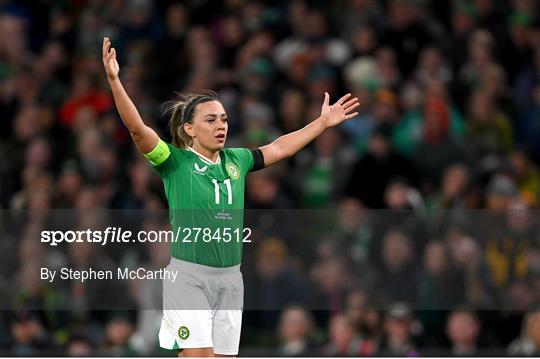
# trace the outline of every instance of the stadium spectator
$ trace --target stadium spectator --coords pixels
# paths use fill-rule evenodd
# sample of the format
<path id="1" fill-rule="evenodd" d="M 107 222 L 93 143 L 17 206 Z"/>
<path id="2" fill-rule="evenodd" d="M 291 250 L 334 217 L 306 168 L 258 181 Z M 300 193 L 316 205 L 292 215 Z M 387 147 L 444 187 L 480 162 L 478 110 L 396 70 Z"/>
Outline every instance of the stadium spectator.
<path id="1" fill-rule="evenodd" d="M 362 280 L 365 284 L 372 275 L 370 267 L 369 258 L 373 255 L 372 251 L 374 238 L 374 223 L 373 214 L 369 212 L 360 201 L 354 198 L 345 198 L 338 204 L 338 224 L 335 230 L 337 246 L 340 247 L 339 254 L 348 255 L 362 273 Z"/>
<path id="2" fill-rule="evenodd" d="M 450 216 L 457 212 L 461 212 L 466 209 L 468 205 L 466 197 L 471 186 L 472 178 L 471 171 L 463 164 L 457 163 L 446 167 L 439 189 L 436 193 L 426 200 L 426 205 L 429 214 L 433 221 L 432 225 L 439 225 L 446 228 L 451 220 Z"/>
<path id="3" fill-rule="evenodd" d="M 450 249 L 452 262 L 464 276 L 464 291 L 463 295 L 466 303 L 477 308 L 493 308 L 498 302 L 498 298 L 494 281 L 478 241 L 461 233 L 452 234 L 453 230 L 449 229 L 445 241 Z"/>
<path id="4" fill-rule="evenodd" d="M 65 348 L 65 355 L 72 357 L 78 357 L 91 356 L 95 354 L 95 345 L 89 336 L 81 329 L 77 329 L 73 328 Z"/>
<path id="5" fill-rule="evenodd" d="M 507 153 L 513 144 L 512 133 L 512 127 L 508 117 L 497 109 L 493 99 L 489 94 L 484 91 L 478 90 L 472 94 L 469 106 L 469 113 L 470 131 L 469 138 L 472 142 L 479 156 L 494 153 Z"/>
<path id="6" fill-rule="evenodd" d="M 415 285 L 416 281 L 416 270 L 414 262 L 415 252 L 411 240 L 406 233 L 398 229 L 391 229 L 384 235 L 381 254 L 382 256 L 382 267 L 377 271 L 374 285 L 376 294 L 381 303 L 404 302 L 411 304 L 415 303 L 416 291 Z"/>
<path id="7" fill-rule="evenodd" d="M 71 125 L 78 110 L 84 106 L 89 106 L 97 112 L 97 113 L 102 114 L 111 107 L 112 103 L 111 97 L 98 88 L 98 83 L 96 78 L 93 74 L 87 73 L 80 73 L 74 80 L 72 90 L 70 97 L 62 106 L 59 113 L 62 124 L 67 126 Z"/>
<path id="8" fill-rule="evenodd" d="M 540 313 L 537 311 L 533 311 L 526 315 L 523 320 L 523 329 L 520 337 L 511 342 L 507 351 L 508 355 L 515 356 L 531 356 L 531 357 L 539 355 L 540 351 Z"/>
<path id="9" fill-rule="evenodd" d="M 464 288 L 462 275 L 452 266 L 447 249 L 443 242 L 433 240 L 429 242 L 425 247 L 423 261 L 423 270 L 418 281 L 418 285 L 417 304 L 419 308 L 428 309 L 428 308 L 441 309 L 455 306 L 463 302 L 463 298 Z"/>
<path id="10" fill-rule="evenodd" d="M 296 168 L 294 178 L 298 178 L 297 185 L 298 190 L 301 194 L 300 202 L 303 208 L 327 208 L 334 205 L 341 196 L 345 185 L 349 177 L 350 169 L 355 156 L 354 151 L 349 147 L 344 145 L 342 134 L 335 128 L 327 131 L 315 140 L 313 151 L 304 151 L 298 155 L 295 161 Z"/>
<path id="11" fill-rule="evenodd" d="M 481 330 L 481 324 L 478 317 L 473 311 L 467 310 L 455 310 L 450 313 L 447 320 L 446 327 L 447 335 L 451 343 L 451 347 L 450 351 L 452 356 L 474 356 L 479 355 L 479 342 L 478 342 Z"/>
<path id="12" fill-rule="evenodd" d="M 431 30 L 424 25 L 421 11 L 417 3 L 392 0 L 388 4 L 388 17 L 389 23 L 383 34 L 381 42 L 395 49 L 396 49 L 396 58 L 400 58 L 400 70 L 403 75 L 408 76 L 413 70 L 417 62 L 419 51 L 427 45 L 435 41 L 435 36 Z"/>
<path id="13" fill-rule="evenodd" d="M 536 165 L 530 160 L 525 151 L 517 149 L 510 153 L 509 157 L 509 161 L 512 168 L 521 199 L 529 208 L 537 208 L 540 203 L 540 171 Z"/>
<path id="14" fill-rule="evenodd" d="M 329 342 L 323 348 L 321 353 L 325 356 L 358 356 L 369 355 L 373 353 L 373 346 L 362 341 L 353 325 L 346 316 L 339 314 L 331 318 L 329 326 Z"/>
<path id="15" fill-rule="evenodd" d="M 454 307 L 464 302 L 465 288 L 463 274 L 452 264 L 447 247 L 442 241 L 432 240 L 425 246 L 423 260 L 423 270 L 418 274 L 417 283 L 417 290 L 415 308 L 421 308 L 417 315 L 423 326 L 425 331 L 425 341 L 432 341 L 432 343 L 442 344 L 444 335 L 444 327 L 442 324 L 444 321 L 446 309 Z"/>
<path id="16" fill-rule="evenodd" d="M 499 286 L 503 286 L 515 280 L 524 279 L 527 275 L 527 265 L 526 254 L 528 250 L 532 245 L 535 230 L 529 216 L 528 210 L 524 204 L 520 202 L 512 202 L 506 210 L 504 221 L 501 225 L 494 225 L 486 240 L 486 259 L 492 275 L 495 281 Z"/>
<path id="17" fill-rule="evenodd" d="M 377 355 L 388 356 L 419 356 L 419 353 L 415 343 L 414 332 L 418 330 L 413 314 L 409 306 L 403 303 L 396 302 L 390 306 L 384 324 L 384 337 Z"/>
<path id="18" fill-rule="evenodd" d="M 375 354 L 379 345 L 380 337 L 380 333 L 379 328 L 374 328 L 370 322 L 370 316 L 373 316 L 372 309 L 369 308 L 369 299 L 367 295 L 367 292 L 361 289 L 355 289 L 350 292 L 346 299 L 344 313 L 347 318 L 354 326 L 358 332 L 358 346 L 362 356 L 371 356 Z"/>
<path id="19" fill-rule="evenodd" d="M 251 308 L 263 310 L 263 314 L 258 317 L 259 324 L 265 328 L 274 328 L 277 322 L 277 311 L 289 304 L 304 304 L 308 305 L 309 301 L 314 299 L 309 296 L 309 292 L 306 281 L 296 273 L 286 246 L 282 239 L 270 237 L 260 241 L 257 249 L 255 263 L 255 272 L 250 276 L 246 276 L 246 282 L 249 282 L 246 286 L 246 306 Z"/>
<path id="20" fill-rule="evenodd" d="M 49 351 L 49 353 L 54 353 L 54 349 L 56 349 L 56 344 L 50 334 L 41 322 L 36 314 L 31 311 L 25 310 L 16 313 L 11 325 L 11 332 L 13 339 L 13 343 L 11 349 L 11 355 L 18 356 L 30 356 Z"/>
<path id="21" fill-rule="evenodd" d="M 283 310 L 278 326 L 278 333 L 280 341 L 280 344 L 276 352 L 277 355 L 282 356 L 303 356 L 315 353 L 317 345 L 311 336 L 315 328 L 310 313 L 300 306 L 291 306 Z"/>
<path id="22" fill-rule="evenodd" d="M 391 128 L 387 124 L 378 126 L 369 142 L 368 153 L 355 164 L 346 191 L 347 196 L 356 197 L 369 208 L 384 208 L 384 192 L 389 182 L 397 176 L 402 176 L 412 182 L 415 182 L 417 176 L 415 167 L 411 162 L 395 152 L 390 144 L 389 139 Z M 365 173 L 370 173 L 370 176 L 365 176 Z"/>
<path id="23" fill-rule="evenodd" d="M 130 336 L 134 333 L 134 326 L 131 318 L 129 314 L 120 313 L 116 314 L 113 314 L 112 318 L 105 324 L 105 335 L 103 344 L 100 350 L 100 354 L 108 356 L 125 356 L 131 354 L 132 350 L 128 344 Z"/>
<path id="24" fill-rule="evenodd" d="M 345 298 L 347 293 L 353 285 L 353 281 L 352 274 L 349 269 L 345 260 L 337 256 L 331 256 L 315 263 L 311 269 L 311 278 L 316 286 L 313 300 L 317 307 L 326 308 L 330 314 L 338 313 L 342 312 Z"/>

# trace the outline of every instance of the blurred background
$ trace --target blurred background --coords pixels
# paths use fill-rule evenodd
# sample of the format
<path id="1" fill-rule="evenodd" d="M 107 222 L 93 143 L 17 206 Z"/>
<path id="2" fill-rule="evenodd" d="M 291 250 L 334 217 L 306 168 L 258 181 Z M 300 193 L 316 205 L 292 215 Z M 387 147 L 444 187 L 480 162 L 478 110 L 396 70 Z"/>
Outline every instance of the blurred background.
<path id="1" fill-rule="evenodd" d="M 175 92 L 187 93 L 210 89 L 217 91 L 230 117 L 228 147 L 258 147 L 319 117 L 324 91 L 330 92 L 333 102 L 347 91 L 360 98 L 359 116 L 340 126 L 330 129 L 292 159 L 249 176 L 246 185 L 246 209 L 264 210 L 265 216 L 254 215 L 258 243 L 245 249 L 246 306 L 276 309 L 245 311 L 240 355 L 386 356 L 437 355 L 540 355 L 540 238 L 536 210 L 540 203 L 540 8 L 536 0 L 409 0 L 275 1 L 211 0 L 161 1 L 136 0 L 0 1 L 0 206 L 6 214 L 21 209 L 35 215 L 13 234 L 2 230 L 0 245 L 2 252 L 0 291 L 3 309 L 0 313 L 0 355 L 174 355 L 158 349 L 157 333 L 162 314 L 147 303 L 160 303 L 159 291 L 146 285 L 73 285 L 63 288 L 49 286 L 32 275 L 41 264 L 103 267 L 115 263 L 141 263 L 153 268 L 166 265 L 169 253 L 149 246 L 127 254 L 82 245 L 54 251 L 39 244 L 39 231 L 44 228 L 44 214 L 59 209 L 94 211 L 101 209 L 166 211 L 161 181 L 134 146 L 114 107 L 101 64 L 102 37 L 110 37 L 119 57 L 121 81 L 147 123 L 169 141 L 167 119 L 161 115 L 160 104 L 175 98 Z M 310 243 L 294 225 L 294 218 L 280 209 L 325 210 L 337 215 L 334 230 Z M 104 295 L 129 298 L 139 310 L 99 312 L 90 302 Z M 167 228 L 166 221 L 142 220 L 139 228 Z M 104 221 L 87 215 L 81 229 Z M 60 310 L 57 303 L 72 303 L 73 310 Z M 323 304 L 312 306 L 311 298 L 320 299 Z"/>

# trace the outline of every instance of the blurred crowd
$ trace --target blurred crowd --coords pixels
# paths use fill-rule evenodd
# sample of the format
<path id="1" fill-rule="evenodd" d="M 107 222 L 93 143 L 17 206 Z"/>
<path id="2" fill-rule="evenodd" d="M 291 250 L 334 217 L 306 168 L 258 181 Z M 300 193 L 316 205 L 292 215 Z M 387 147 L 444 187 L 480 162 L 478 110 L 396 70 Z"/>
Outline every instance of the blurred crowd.
<path id="1" fill-rule="evenodd" d="M 536 0 L 353 0 L 329 1 L 197 0 L 173 1 L 126 0 L 0 1 L 0 204 L 4 214 L 20 211 L 31 214 L 21 225 L 2 229 L 0 248 L 7 258 L 0 263 L 0 286 L 2 309 L 0 313 L 0 354 L 33 356 L 41 353 L 75 355 L 166 355 L 157 348 L 160 288 L 148 283 L 73 284 L 68 288 L 51 288 L 35 274 L 42 265 L 109 268 L 117 263 L 158 268 L 166 265 L 170 254 L 164 246 L 145 246 L 126 253 L 85 244 L 54 251 L 37 240 L 51 210 L 73 209 L 87 212 L 76 224 L 80 228 L 105 225 L 100 209 L 167 211 L 161 180 L 136 150 L 114 107 L 101 62 L 102 38 L 109 36 L 118 54 L 121 80 L 145 121 L 169 141 L 167 123 L 160 106 L 176 94 L 216 90 L 230 117 L 227 147 L 258 147 L 303 126 L 319 116 L 325 90 L 336 100 L 347 91 L 360 98 L 359 116 L 327 131 L 293 158 L 274 167 L 250 174 L 246 186 L 246 209 L 255 209 L 252 221 L 258 241 L 245 249 L 246 309 L 240 354 L 267 355 L 532 355 L 540 355 L 540 239 L 537 217 L 540 197 L 540 5 Z M 314 212 L 333 218 L 331 231 L 320 218 L 304 229 L 296 226 L 296 219 Z M 167 228 L 167 222 L 150 218 L 136 223 L 142 228 Z M 119 299 L 137 311 L 101 311 Z"/>

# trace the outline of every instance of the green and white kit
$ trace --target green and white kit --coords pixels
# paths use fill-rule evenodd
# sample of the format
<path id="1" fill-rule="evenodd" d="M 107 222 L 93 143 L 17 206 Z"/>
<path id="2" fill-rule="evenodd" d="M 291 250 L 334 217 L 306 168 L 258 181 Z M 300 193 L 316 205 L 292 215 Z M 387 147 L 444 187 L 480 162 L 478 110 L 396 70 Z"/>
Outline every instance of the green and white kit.
<path id="1" fill-rule="evenodd" d="M 245 177 L 254 167 L 255 161 L 253 152 L 245 148 L 224 149 L 219 152 L 219 158 L 214 162 L 190 148 L 184 149 L 175 147 L 161 140 L 153 151 L 145 155 L 162 178 L 170 212 L 170 220 L 173 232 L 180 234 L 171 245 L 171 261 L 167 269 L 179 271 L 177 283 L 164 280 L 164 314 L 159 336 L 161 347 L 170 349 L 213 347 L 217 354 L 237 355 L 240 336 L 243 287 L 240 265 L 242 257 L 243 219 Z"/>
<path id="2" fill-rule="evenodd" d="M 211 239 L 207 241 L 202 240 L 202 235 L 195 241 L 195 229 L 211 229 L 211 236 L 215 236 L 216 230 L 228 228 L 230 232 L 243 231 L 243 219 L 245 176 L 253 168 L 254 160 L 251 151 L 245 148 L 221 149 L 218 160 L 214 163 L 190 148 L 186 149 L 177 148 L 161 141 L 159 147 L 163 148 L 158 157 L 161 162 L 152 164 L 163 180 L 170 211 L 170 217 L 173 233 L 180 233 L 178 240 L 172 244 L 172 257 L 194 263 L 215 267 L 228 267 L 240 264 L 242 253 L 242 241 L 238 241 L 234 234 L 232 240 L 225 242 L 223 238 Z M 191 230 L 191 236 L 184 241 L 185 228 Z M 224 231 L 218 231 L 221 237 Z M 168 152 L 168 156 L 160 155 Z"/>

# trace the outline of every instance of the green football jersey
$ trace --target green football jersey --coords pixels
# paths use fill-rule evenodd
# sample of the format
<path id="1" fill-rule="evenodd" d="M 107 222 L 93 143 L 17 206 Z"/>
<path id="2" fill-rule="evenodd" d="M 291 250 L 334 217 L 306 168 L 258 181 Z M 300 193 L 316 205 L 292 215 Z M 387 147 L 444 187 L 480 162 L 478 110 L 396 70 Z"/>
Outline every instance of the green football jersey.
<path id="1" fill-rule="evenodd" d="M 215 267 L 228 267 L 240 264 L 242 256 L 242 247 L 245 237 L 250 232 L 244 232 L 243 219 L 245 176 L 254 166 L 254 159 L 250 150 L 245 148 L 224 149 L 220 151 L 218 160 L 214 163 L 190 148 L 184 149 L 167 144 L 171 153 L 167 159 L 154 167 L 162 178 L 170 212 L 169 216 L 173 231 L 174 240 L 171 247 L 173 257 L 190 262 Z"/>

